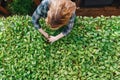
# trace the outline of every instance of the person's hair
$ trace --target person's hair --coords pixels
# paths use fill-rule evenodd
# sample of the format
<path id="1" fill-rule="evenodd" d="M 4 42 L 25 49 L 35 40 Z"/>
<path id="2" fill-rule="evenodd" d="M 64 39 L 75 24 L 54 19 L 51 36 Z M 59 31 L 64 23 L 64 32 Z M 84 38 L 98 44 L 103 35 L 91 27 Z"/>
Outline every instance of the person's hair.
<path id="1" fill-rule="evenodd" d="M 47 22 L 50 26 L 51 29 L 57 29 L 67 24 L 70 18 L 75 11 L 76 10 L 76 6 L 75 3 L 70 0 L 51 0 L 49 7 L 49 10 L 47 14 Z"/>

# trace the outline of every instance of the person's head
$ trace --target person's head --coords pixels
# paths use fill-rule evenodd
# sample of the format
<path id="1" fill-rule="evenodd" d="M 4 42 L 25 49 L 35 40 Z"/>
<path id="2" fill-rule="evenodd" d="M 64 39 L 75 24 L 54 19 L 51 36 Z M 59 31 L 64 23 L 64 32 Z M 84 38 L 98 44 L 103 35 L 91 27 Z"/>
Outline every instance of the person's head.
<path id="1" fill-rule="evenodd" d="M 76 6 L 75 3 L 74 3 L 70 0 L 51 0 L 48 13 L 47 14 L 46 22 L 49 24 L 51 29 L 55 29 L 54 30 L 59 28 L 63 26 L 68 23 L 69 20 L 72 15 L 75 11 L 76 10 Z"/>

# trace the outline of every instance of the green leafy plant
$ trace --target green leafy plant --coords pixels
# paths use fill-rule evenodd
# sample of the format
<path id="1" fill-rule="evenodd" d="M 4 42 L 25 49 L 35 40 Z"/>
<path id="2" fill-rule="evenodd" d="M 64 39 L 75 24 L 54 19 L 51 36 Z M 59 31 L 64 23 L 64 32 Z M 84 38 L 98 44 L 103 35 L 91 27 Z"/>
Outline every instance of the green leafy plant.
<path id="1" fill-rule="evenodd" d="M 119 80 L 120 78 L 120 16 L 116 16 L 106 17 L 103 16 L 94 18 L 92 17 L 76 17 L 76 19 L 74 27 L 71 33 L 67 36 L 52 44 L 48 44 L 45 39 L 38 31 L 34 29 L 33 25 L 31 23 L 31 17 L 29 16 L 12 16 L 14 17 L 0 18 L 0 79 L 23 80 L 41 80 L 45 79 L 48 80 L 56 80 L 54 79 L 63 80 Z M 53 34 L 57 32 L 55 32 L 50 30 L 46 25 L 44 20 L 40 20 L 40 22 L 45 31 L 46 31 L 50 34 Z"/>

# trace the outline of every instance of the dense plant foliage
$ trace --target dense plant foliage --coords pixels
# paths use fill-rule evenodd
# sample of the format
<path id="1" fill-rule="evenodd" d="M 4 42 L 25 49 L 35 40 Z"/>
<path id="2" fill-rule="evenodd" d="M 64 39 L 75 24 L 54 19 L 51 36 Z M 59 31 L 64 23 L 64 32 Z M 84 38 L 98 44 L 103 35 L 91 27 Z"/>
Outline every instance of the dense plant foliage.
<path id="1" fill-rule="evenodd" d="M 35 6 L 33 2 L 33 0 L 16 0 L 12 1 L 12 2 L 8 4 L 8 8 L 11 13 L 14 14 L 31 14 L 35 8 Z"/>
<path id="2" fill-rule="evenodd" d="M 14 17 L 0 18 L 0 79 L 6 80 L 41 80 L 39 79 L 44 80 L 44 79 L 49 80 L 99 80 L 119 80 L 120 78 L 120 16 L 105 17 L 103 16 L 94 18 L 92 17 L 77 17 L 76 20 L 74 27 L 71 33 L 67 36 L 52 44 L 46 43 L 45 39 L 39 32 L 35 30 L 33 26 L 30 22 L 32 17 L 28 16 L 12 16 Z M 50 31 L 49 27 L 45 28 L 46 26 L 44 22 L 44 20 L 40 21 L 44 29 L 45 30 L 50 34 L 54 34 L 54 31 Z"/>

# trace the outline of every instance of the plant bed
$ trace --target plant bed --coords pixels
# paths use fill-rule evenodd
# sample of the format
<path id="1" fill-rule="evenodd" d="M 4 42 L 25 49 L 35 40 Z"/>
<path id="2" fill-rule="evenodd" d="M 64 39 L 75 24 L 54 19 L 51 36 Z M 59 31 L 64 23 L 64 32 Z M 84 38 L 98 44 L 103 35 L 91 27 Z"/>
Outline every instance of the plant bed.
<path id="1" fill-rule="evenodd" d="M 13 17 L 1 18 L 0 19 L 0 79 L 3 80 L 9 79 L 14 80 L 46 80 L 56 80 L 54 79 L 63 80 L 67 80 L 71 79 L 78 80 L 78 79 L 83 80 L 119 80 L 120 78 L 120 16 L 105 17 L 103 16 L 94 18 L 92 17 L 77 17 L 75 23 L 74 27 L 71 33 L 67 36 L 52 44 L 46 43 L 46 41 L 44 37 L 37 31 L 36 31 L 31 23 L 31 17 L 29 16 L 11 16 Z M 54 34 L 54 31 L 51 31 L 46 25 L 44 20 L 40 20 L 40 22 L 44 29 L 46 31 L 50 34 Z"/>

